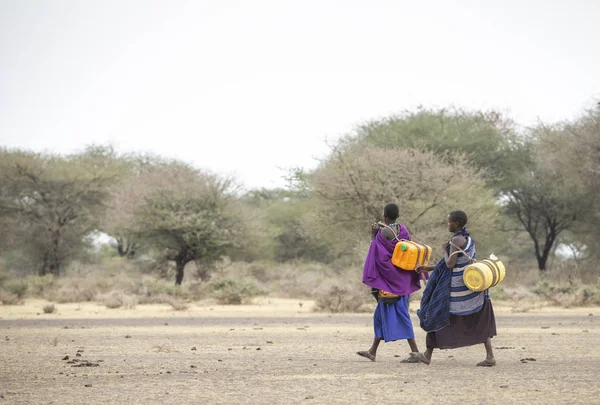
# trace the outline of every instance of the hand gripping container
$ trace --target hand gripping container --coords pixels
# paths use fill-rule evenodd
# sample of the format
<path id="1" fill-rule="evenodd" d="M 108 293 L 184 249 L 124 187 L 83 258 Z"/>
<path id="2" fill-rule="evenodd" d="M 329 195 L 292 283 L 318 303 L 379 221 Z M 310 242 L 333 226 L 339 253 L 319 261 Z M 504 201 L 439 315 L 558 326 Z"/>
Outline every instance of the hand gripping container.
<path id="1" fill-rule="evenodd" d="M 428 265 L 432 251 L 431 247 L 417 241 L 398 239 L 398 236 L 392 228 L 380 222 L 379 224 L 388 228 L 393 232 L 398 242 L 396 244 L 392 256 L 391 261 L 393 265 L 403 270 L 409 271 L 413 271 L 417 265 Z"/>

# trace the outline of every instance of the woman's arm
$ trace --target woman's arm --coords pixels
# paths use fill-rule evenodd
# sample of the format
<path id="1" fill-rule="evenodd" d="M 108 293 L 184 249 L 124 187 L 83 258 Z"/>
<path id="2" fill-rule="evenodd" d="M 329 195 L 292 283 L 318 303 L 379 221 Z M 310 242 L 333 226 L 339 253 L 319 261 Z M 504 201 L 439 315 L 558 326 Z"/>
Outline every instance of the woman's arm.
<path id="1" fill-rule="evenodd" d="M 466 239 L 462 236 L 456 236 L 451 239 L 452 244 L 450 244 L 450 251 L 448 255 L 447 249 L 444 248 L 443 255 L 444 253 L 444 259 L 448 268 L 452 269 L 455 267 L 458 254 L 460 253 L 459 247 L 462 249 L 466 244 Z"/>
<path id="2" fill-rule="evenodd" d="M 377 223 L 373 223 L 372 225 L 371 223 L 371 238 L 372 240 L 375 239 L 376 236 L 380 229 L 380 227 Z"/>

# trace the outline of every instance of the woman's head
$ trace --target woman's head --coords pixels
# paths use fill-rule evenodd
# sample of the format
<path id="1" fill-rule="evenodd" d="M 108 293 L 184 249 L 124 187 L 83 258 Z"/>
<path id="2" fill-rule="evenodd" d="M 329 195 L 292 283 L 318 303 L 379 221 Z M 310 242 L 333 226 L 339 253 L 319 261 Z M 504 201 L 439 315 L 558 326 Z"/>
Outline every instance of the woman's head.
<path id="1" fill-rule="evenodd" d="M 384 207 L 384 211 L 383 216 L 384 216 L 384 220 L 395 221 L 399 216 L 399 206 L 393 203 L 389 203 Z"/>
<path id="2" fill-rule="evenodd" d="M 464 211 L 452 211 L 448 216 L 448 228 L 450 232 L 455 232 L 461 229 L 466 225 L 468 220 L 467 215 Z"/>

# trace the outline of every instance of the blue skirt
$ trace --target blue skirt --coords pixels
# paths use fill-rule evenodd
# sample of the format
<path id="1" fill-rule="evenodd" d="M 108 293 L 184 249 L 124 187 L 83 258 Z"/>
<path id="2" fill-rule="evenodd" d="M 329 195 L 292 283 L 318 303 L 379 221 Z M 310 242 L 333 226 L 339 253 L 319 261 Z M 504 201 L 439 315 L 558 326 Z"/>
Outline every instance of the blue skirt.
<path id="1" fill-rule="evenodd" d="M 412 322 L 408 311 L 409 295 L 401 296 L 395 304 L 387 304 L 379 301 L 374 313 L 374 329 L 375 337 L 381 339 L 387 342 L 414 338 L 414 332 Z"/>

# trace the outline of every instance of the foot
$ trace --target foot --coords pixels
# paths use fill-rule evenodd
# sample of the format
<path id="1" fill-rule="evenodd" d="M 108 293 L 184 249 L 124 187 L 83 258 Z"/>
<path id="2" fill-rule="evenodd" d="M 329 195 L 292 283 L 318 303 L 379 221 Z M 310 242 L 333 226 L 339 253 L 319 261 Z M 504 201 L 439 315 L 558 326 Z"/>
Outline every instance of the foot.
<path id="1" fill-rule="evenodd" d="M 421 361 L 417 358 L 412 356 L 413 354 L 413 353 L 417 354 L 418 352 L 412 352 L 409 357 L 400 361 L 402 363 L 420 363 Z"/>
<path id="2" fill-rule="evenodd" d="M 478 363 L 477 364 L 478 367 L 491 367 L 496 365 L 496 363 L 495 359 L 487 359 L 483 361 Z"/>
<path id="3" fill-rule="evenodd" d="M 374 362 L 376 361 L 376 357 L 377 356 L 373 355 L 367 351 L 360 351 L 356 354 L 362 357 L 364 357 Z"/>
<path id="4" fill-rule="evenodd" d="M 430 359 L 426 357 L 423 353 L 416 352 L 412 352 L 409 356 L 415 359 L 420 362 L 425 363 L 423 364 L 429 365 L 431 361 Z"/>

